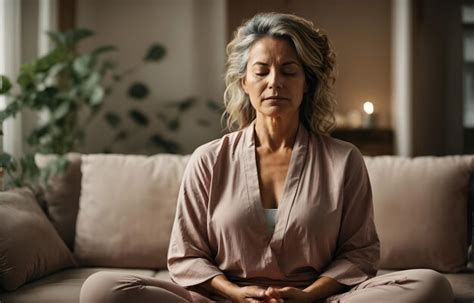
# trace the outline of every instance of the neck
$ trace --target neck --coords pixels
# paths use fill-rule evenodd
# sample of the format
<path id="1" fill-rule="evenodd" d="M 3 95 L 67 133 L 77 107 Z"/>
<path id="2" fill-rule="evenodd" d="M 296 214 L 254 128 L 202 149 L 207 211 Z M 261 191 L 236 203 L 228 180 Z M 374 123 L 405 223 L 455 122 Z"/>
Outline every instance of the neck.
<path id="1" fill-rule="evenodd" d="M 299 123 L 299 119 L 285 119 L 278 117 L 275 118 L 271 117 L 261 117 L 257 116 L 255 125 L 256 141 L 257 146 L 265 149 L 271 152 L 292 148 L 296 139 Z"/>

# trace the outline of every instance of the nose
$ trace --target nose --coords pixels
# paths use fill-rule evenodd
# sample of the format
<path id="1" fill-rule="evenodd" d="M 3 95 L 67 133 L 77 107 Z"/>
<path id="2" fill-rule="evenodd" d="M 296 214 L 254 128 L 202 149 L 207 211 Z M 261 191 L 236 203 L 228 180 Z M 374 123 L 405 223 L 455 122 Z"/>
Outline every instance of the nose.
<path id="1" fill-rule="evenodd" d="M 281 88 L 283 85 L 282 81 L 283 81 L 282 76 L 279 72 L 273 69 L 270 73 L 269 76 L 268 84 L 268 88 L 273 89 L 277 88 Z"/>

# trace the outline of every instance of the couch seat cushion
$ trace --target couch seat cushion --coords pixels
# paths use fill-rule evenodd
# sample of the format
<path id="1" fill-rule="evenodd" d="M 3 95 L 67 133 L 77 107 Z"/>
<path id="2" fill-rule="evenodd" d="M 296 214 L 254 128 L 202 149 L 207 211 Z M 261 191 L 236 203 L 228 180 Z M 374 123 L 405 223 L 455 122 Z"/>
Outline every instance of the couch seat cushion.
<path id="1" fill-rule="evenodd" d="M 44 303 L 79 303 L 79 298 L 80 290 L 83 283 L 90 275 L 103 270 L 121 272 L 149 276 L 154 276 L 158 273 L 152 270 L 138 269 L 106 268 L 95 267 L 93 268 L 83 268 L 69 269 L 58 272 L 31 283 L 25 285 L 13 292 L 0 293 L 0 303 L 23 303 L 27 302 Z M 159 276 L 166 277 L 166 273 Z"/>

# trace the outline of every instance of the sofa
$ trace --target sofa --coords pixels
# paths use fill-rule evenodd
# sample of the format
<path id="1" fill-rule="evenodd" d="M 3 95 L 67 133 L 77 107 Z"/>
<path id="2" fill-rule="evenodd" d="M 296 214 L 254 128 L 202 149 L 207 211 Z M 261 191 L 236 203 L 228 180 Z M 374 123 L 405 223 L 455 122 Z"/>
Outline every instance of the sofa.
<path id="1" fill-rule="evenodd" d="M 30 302 L 67 303 L 78 302 L 81 285 L 93 273 L 103 270 L 127 272 L 169 280 L 166 264 L 166 256 L 181 177 L 190 156 L 163 154 L 152 156 L 96 154 L 95 155 L 68 154 L 70 164 L 65 173 L 51 179 L 46 187 L 36 192 L 23 188 L 0 192 L 0 303 Z M 474 302 L 474 277 L 472 252 L 474 184 L 474 156 L 456 156 L 405 158 L 392 156 L 364 157 L 372 184 L 376 227 L 381 243 L 381 256 L 379 274 L 411 268 L 431 268 L 443 273 L 451 284 L 457 302 Z M 36 160 L 39 167 L 48 165 L 54 156 L 37 155 Z"/>

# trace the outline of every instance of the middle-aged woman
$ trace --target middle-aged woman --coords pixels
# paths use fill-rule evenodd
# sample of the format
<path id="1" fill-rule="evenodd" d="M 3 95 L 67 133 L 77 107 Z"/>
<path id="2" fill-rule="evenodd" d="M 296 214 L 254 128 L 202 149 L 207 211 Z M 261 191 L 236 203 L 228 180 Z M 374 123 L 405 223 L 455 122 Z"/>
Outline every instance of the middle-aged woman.
<path id="1" fill-rule="evenodd" d="M 452 291 L 446 279 L 437 272 L 425 269 L 402 271 L 375 277 L 379 255 L 379 242 L 374 225 L 371 187 L 362 156 L 354 146 L 325 135 L 334 124 L 331 90 L 333 82 L 334 54 L 327 37 L 306 20 L 292 15 L 271 13 L 256 15 L 239 28 L 233 41 L 229 44 L 225 100 L 228 125 L 238 124 L 239 130 L 199 147 L 193 154 L 183 177 L 168 256 L 169 270 L 173 283 L 146 277 L 103 272 L 93 275 L 84 283 L 80 302 L 208 302 L 224 300 L 235 302 L 349 302 L 452 302 Z"/>

